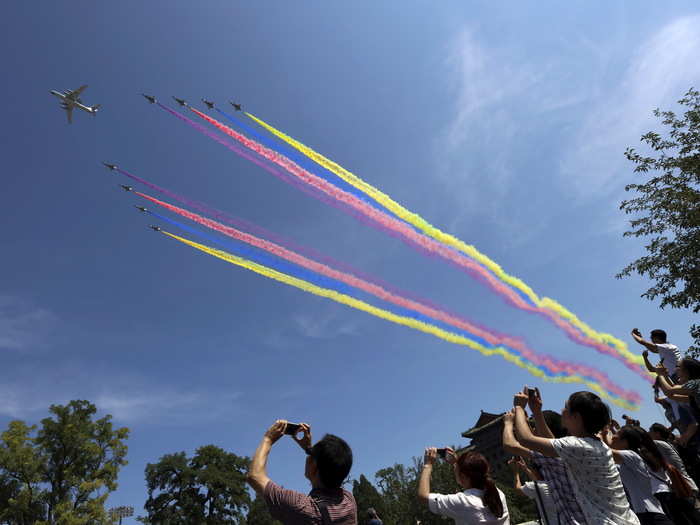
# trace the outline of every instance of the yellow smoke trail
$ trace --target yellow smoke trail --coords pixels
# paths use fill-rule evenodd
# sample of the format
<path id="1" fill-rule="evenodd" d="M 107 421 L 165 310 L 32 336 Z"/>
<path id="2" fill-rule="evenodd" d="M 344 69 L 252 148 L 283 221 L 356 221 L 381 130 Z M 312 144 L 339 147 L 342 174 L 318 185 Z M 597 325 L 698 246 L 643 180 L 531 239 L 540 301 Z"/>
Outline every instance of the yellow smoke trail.
<path id="1" fill-rule="evenodd" d="M 522 280 L 505 272 L 500 265 L 474 247 L 447 233 L 443 232 L 429 223 L 419 215 L 406 209 L 387 195 L 336 163 L 279 130 L 252 114 L 245 112 L 247 116 L 274 135 L 353 186 L 369 196 L 400 218 L 417 228 L 430 237 L 456 249 L 482 264 L 501 280 L 524 293 L 539 307 L 553 312 L 577 328 L 589 338 L 600 343 L 611 345 L 629 362 L 640 365 L 644 362 L 640 356 L 630 352 L 626 343 L 610 334 L 596 331 L 570 311 L 553 299 L 546 297 L 541 298 Z"/>
<path id="2" fill-rule="evenodd" d="M 452 343 L 469 347 L 487 356 L 499 355 L 508 361 L 526 370 L 535 376 L 545 381 L 564 383 L 581 383 L 618 405 L 627 409 L 636 410 L 640 407 L 622 399 L 611 395 L 598 384 L 577 375 L 573 375 L 565 377 L 550 377 L 541 370 L 501 347 L 489 349 L 469 339 L 442 329 L 436 326 L 390 312 L 336 291 L 320 287 L 273 269 L 234 255 L 181 237 L 166 231 L 161 231 L 166 235 L 182 243 L 234 265 L 242 267 L 269 278 L 297 288 L 315 295 L 327 298 L 337 302 L 365 312 L 380 318 L 430 334 Z"/>

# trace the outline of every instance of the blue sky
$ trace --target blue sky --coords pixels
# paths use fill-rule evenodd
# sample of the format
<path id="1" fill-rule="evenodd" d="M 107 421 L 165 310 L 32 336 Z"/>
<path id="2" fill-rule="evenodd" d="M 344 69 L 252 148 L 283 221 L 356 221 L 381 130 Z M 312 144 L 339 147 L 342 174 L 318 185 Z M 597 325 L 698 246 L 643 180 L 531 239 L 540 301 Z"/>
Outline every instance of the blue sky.
<path id="1" fill-rule="evenodd" d="M 654 125 L 651 109 L 670 107 L 699 78 L 700 10 L 695 3 L 598 3 L 388 2 L 327 3 L 155 2 L 75 3 L 10 3 L 4 6 L 2 109 L 3 190 L 0 195 L 3 251 L 0 261 L 0 427 L 17 417 L 36 423 L 52 404 L 85 397 L 131 430 L 129 461 L 109 504 L 141 506 L 145 498 L 143 468 L 163 455 L 211 443 L 250 456 L 264 430 L 276 417 L 311 422 L 317 437 L 328 431 L 346 437 L 355 451 L 354 478 L 419 454 L 425 446 L 464 442 L 458 435 L 475 421 L 480 411 L 508 409 L 513 391 L 525 384 L 542 386 L 546 404 L 557 409 L 574 389 L 565 385 L 542 385 L 518 368 L 259 277 L 193 251 L 147 230 L 148 219 L 131 208 L 135 201 L 116 186 L 124 181 L 99 166 L 104 159 L 161 185 L 255 223 L 443 305 L 491 328 L 523 337 L 538 350 L 597 366 L 627 387 L 647 393 L 643 382 L 616 362 L 575 345 L 544 320 L 513 309 L 463 273 L 421 254 L 288 186 L 148 104 L 138 94 L 241 101 L 252 111 L 337 161 L 438 226 L 471 243 L 542 294 L 555 298 L 595 328 L 628 340 L 630 328 L 664 328 L 682 349 L 689 345 L 690 312 L 664 310 L 638 297 L 650 284 L 640 279 L 614 280 L 614 274 L 644 251 L 641 240 L 621 239 L 627 223 L 618 208 L 626 184 L 635 180 L 622 152 Z M 270 476 L 290 487 L 306 490 L 301 452 L 287 439 L 273 449 Z M 88 82 L 83 100 L 104 105 L 97 118 L 77 113 L 70 127 L 49 90 L 74 88 Z M 646 425 L 663 417 L 652 402 L 637 413 Z"/>

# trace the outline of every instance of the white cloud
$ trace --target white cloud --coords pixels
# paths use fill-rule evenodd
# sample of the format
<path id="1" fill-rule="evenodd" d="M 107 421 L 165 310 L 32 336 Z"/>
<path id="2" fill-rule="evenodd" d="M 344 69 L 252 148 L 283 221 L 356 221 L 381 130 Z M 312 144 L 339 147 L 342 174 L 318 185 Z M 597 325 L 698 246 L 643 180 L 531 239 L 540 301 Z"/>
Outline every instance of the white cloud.
<path id="1" fill-rule="evenodd" d="M 460 147 L 468 140 L 478 139 L 483 141 L 492 139 L 494 134 L 512 134 L 513 124 L 506 112 L 497 110 L 502 101 L 528 89 L 542 77 L 522 65 L 510 64 L 494 52 L 488 51 L 478 43 L 472 31 L 464 28 L 449 45 L 446 63 L 450 87 L 455 99 L 455 116 L 449 124 L 444 139 L 450 151 Z M 476 117 L 487 109 L 490 117 L 484 121 Z"/>
<path id="2" fill-rule="evenodd" d="M 305 337 L 315 339 L 331 339 L 336 337 L 357 335 L 359 329 L 358 324 L 353 321 L 348 321 L 346 317 L 339 314 L 338 310 L 334 308 L 329 308 L 318 314 L 295 314 L 293 317 L 294 324 L 299 333 Z"/>
<path id="3" fill-rule="evenodd" d="M 239 392 L 232 392 L 216 393 L 200 391 L 178 391 L 165 389 L 154 390 L 146 390 L 139 392 L 115 392 L 103 393 L 95 398 L 94 403 L 101 412 L 111 414 L 116 421 L 131 423 L 148 421 L 189 422 L 195 419 L 199 420 L 214 418 L 226 412 L 227 407 L 243 395 Z"/>
<path id="4" fill-rule="evenodd" d="M 0 415 L 36 421 L 48 415 L 48 407 L 53 404 L 65 404 L 72 399 L 89 399 L 97 408 L 100 415 L 109 414 L 120 424 L 147 423 L 187 424 L 193 421 L 205 421 L 225 416 L 238 408 L 238 401 L 244 396 L 241 392 L 217 389 L 194 389 L 174 388 L 170 385 L 156 384 L 147 378 L 129 373 L 110 373 L 107 377 L 96 372 L 88 373 L 73 364 L 67 363 L 61 366 L 38 370 L 33 367 L 21 367 L 15 371 L 16 379 L 5 381 L 0 387 Z M 31 382 L 21 378 L 31 376 Z"/>
<path id="5" fill-rule="evenodd" d="M 44 343 L 46 337 L 56 322 L 56 316 L 48 310 L 35 306 L 26 301 L 16 297 L 0 295 L 0 349 L 17 350 L 23 350 Z"/>
<path id="6" fill-rule="evenodd" d="M 561 174 L 578 192 L 581 197 L 588 197 L 610 191 L 610 186 L 622 172 L 631 173 L 631 167 L 622 154 L 626 147 L 639 145 L 639 138 L 643 132 L 659 126 L 651 113 L 655 107 L 668 108 L 692 85 L 697 83 L 700 72 L 700 33 L 697 29 L 700 25 L 700 16 L 690 16 L 678 19 L 666 25 L 644 42 L 632 56 L 618 85 L 599 94 L 598 103 L 594 104 L 568 152 L 561 162 Z M 617 187 L 621 187 L 629 177 L 618 180 Z"/>

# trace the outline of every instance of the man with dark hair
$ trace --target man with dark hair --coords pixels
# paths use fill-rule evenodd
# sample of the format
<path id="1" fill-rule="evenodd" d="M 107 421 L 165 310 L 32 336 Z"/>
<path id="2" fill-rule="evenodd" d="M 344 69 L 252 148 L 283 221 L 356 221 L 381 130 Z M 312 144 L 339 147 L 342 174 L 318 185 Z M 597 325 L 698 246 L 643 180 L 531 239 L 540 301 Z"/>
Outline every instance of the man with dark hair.
<path id="1" fill-rule="evenodd" d="M 651 352 L 659 355 L 670 376 L 675 376 L 677 367 L 681 357 L 678 347 L 667 342 L 667 335 L 665 331 L 660 329 L 653 329 L 650 334 L 651 341 L 648 341 L 643 338 L 639 330 L 636 328 L 632 330 L 631 334 L 635 341 L 646 348 L 644 354 L 645 358 Z"/>
<path id="2" fill-rule="evenodd" d="M 339 437 L 328 434 L 312 446 L 311 430 L 308 424 L 300 424 L 297 433 L 291 436 L 306 453 L 305 476 L 311 483 L 312 489 L 308 495 L 285 489 L 272 481 L 267 475 L 267 461 L 271 448 L 286 432 L 288 423 L 283 420 L 277 420 L 265 433 L 254 455 L 247 478 L 248 483 L 263 497 L 273 518 L 277 519 L 285 525 L 304 525 L 308 524 L 321 525 L 357 525 L 357 513 L 356 504 L 352 494 L 341 487 L 352 467 L 352 452 L 348 444 Z M 298 437 L 298 433 L 303 433 L 302 438 Z"/>

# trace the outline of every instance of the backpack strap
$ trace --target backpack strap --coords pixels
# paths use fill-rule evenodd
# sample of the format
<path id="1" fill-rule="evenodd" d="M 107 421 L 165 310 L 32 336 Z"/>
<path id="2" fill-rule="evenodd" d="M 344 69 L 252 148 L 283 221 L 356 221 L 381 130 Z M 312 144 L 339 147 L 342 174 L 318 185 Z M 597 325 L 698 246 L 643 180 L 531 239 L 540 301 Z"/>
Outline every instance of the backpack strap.
<path id="1" fill-rule="evenodd" d="M 332 525 L 332 520 L 331 520 L 327 506 L 325 503 L 319 500 L 315 500 L 320 512 L 322 520 L 322 525 Z"/>

